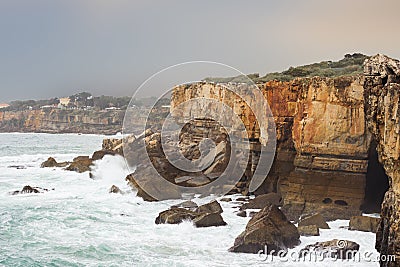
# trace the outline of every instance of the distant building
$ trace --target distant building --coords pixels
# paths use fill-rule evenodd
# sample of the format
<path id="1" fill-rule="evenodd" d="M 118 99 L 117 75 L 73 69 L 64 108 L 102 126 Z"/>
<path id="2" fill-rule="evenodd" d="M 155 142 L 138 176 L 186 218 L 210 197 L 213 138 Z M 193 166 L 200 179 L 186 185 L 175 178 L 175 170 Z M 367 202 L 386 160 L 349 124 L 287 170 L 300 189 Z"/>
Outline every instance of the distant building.
<path id="1" fill-rule="evenodd" d="M 70 102 L 70 98 L 68 97 L 64 97 L 66 98 L 60 98 L 59 100 L 59 104 L 66 107 L 68 106 Z"/>
<path id="2" fill-rule="evenodd" d="M 10 106 L 9 104 L 5 103 L 1 103 L 0 105 L 0 109 L 6 108 Z"/>

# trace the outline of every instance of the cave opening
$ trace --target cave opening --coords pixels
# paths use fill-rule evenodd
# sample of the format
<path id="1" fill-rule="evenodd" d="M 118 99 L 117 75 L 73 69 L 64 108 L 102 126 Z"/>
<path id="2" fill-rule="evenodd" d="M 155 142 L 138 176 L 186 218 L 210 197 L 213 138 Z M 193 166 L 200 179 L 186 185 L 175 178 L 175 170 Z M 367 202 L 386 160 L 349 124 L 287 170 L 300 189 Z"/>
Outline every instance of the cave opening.
<path id="1" fill-rule="evenodd" d="M 369 152 L 368 161 L 368 165 L 366 177 L 366 181 L 365 196 L 364 203 L 361 210 L 365 213 L 379 213 L 381 210 L 381 205 L 383 201 L 384 196 L 386 192 L 389 188 L 389 179 L 385 172 L 384 168 L 378 159 L 378 153 L 376 149 L 377 145 L 377 141 L 372 141 Z"/>

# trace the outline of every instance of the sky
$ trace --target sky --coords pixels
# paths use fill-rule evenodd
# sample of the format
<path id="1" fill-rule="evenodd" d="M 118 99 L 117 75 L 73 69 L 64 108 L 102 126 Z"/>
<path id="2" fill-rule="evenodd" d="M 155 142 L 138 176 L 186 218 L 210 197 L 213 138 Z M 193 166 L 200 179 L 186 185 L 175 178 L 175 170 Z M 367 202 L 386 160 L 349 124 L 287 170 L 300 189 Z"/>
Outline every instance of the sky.
<path id="1" fill-rule="evenodd" d="M 265 1 L 204 0 L 200 1 L 178 0 L 141 1 L 125 0 L 0 0 L 0 103 L 18 99 L 41 99 L 68 96 L 78 92 L 87 91 L 97 95 L 131 96 L 143 82 L 155 73 L 167 67 L 184 62 L 199 60 L 219 62 L 233 67 L 244 73 L 265 73 L 284 70 L 289 67 L 327 60 L 338 60 L 348 53 L 359 52 L 370 55 L 381 53 L 400 59 L 400 15 L 400 1 L 394 0 L 371 1 L 367 0 L 295 0 Z M 154 90 L 140 93 L 139 97 L 158 95 Z"/>

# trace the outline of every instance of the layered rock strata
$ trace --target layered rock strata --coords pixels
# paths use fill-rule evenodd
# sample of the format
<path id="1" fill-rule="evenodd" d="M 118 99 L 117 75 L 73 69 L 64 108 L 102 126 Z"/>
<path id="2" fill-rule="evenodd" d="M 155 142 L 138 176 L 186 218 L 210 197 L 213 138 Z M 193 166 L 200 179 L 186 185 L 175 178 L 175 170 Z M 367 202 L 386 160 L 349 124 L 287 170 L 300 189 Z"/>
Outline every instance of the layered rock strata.
<path id="1" fill-rule="evenodd" d="M 275 158 L 267 178 L 254 194 L 263 194 L 271 192 L 279 192 L 285 198 L 284 209 L 289 219 L 296 220 L 302 213 L 319 212 L 327 219 L 346 218 L 359 214 L 364 200 L 369 149 L 371 141 L 371 136 L 366 127 L 364 114 L 363 77 L 322 78 L 318 77 L 298 79 L 288 82 L 272 81 L 257 85 L 268 102 L 275 121 L 277 144 Z M 226 85 L 202 82 L 190 85 L 179 86 L 174 89 L 171 113 L 177 119 L 200 114 L 204 108 L 203 104 L 182 105 L 196 98 L 202 97 L 216 100 L 216 103 L 207 103 L 207 113 L 218 113 L 220 109 L 219 104 L 223 103 L 233 109 L 242 120 L 246 128 L 247 136 L 241 137 L 251 139 L 251 158 L 244 180 L 244 188 L 240 188 L 245 195 L 254 169 L 257 164 L 257 156 L 263 143 L 261 133 L 268 133 L 268 125 L 258 121 L 249 105 L 243 104 L 244 100 L 251 102 L 251 99 L 242 99 L 227 90 L 231 84 Z M 189 138 L 201 140 L 203 134 L 201 120 L 192 124 L 197 130 Z"/>
<path id="2" fill-rule="evenodd" d="M 400 258 L 400 62 L 382 55 L 378 55 L 366 60 L 364 65 L 365 85 L 364 83 L 365 95 L 366 117 L 368 126 L 377 142 L 377 149 L 380 161 L 383 165 L 389 180 L 390 187 L 386 194 L 382 205 L 381 220 L 377 230 L 376 247 L 380 253 L 387 256 L 392 255 L 396 255 L 396 262 L 382 261 L 380 266 L 399 266 Z"/>

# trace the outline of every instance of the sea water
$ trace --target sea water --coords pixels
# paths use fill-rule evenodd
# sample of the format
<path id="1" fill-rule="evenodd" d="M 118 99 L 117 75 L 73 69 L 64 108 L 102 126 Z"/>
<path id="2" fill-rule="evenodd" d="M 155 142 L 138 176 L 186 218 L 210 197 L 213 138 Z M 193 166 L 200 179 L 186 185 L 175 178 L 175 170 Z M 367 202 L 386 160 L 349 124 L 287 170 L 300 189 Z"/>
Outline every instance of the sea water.
<path id="1" fill-rule="evenodd" d="M 219 227 L 195 228 L 189 221 L 177 225 L 155 225 L 157 214 L 180 201 L 146 202 L 136 196 L 126 184 L 125 177 L 129 172 L 122 157 L 105 156 L 102 160 L 97 161 L 93 171 L 94 179 L 89 178 L 89 174 L 66 171 L 61 168 L 40 168 L 40 164 L 50 156 L 59 161 L 68 161 L 79 155 L 90 155 L 101 148 L 103 136 L 97 135 L 8 133 L 0 135 L 0 266 L 316 266 L 379 266 L 377 262 L 363 260 L 359 262 L 338 260 L 310 261 L 293 262 L 293 260 L 281 259 L 265 260 L 263 255 L 228 252 L 236 237 L 244 230 L 249 218 L 243 218 L 235 215 L 237 203 L 231 202 L 220 202 L 224 210 L 222 215 L 228 226 Z M 340 227 L 348 225 L 348 221 L 339 220 L 329 223 L 331 230 L 320 230 L 321 237 L 301 237 L 302 244 L 288 252 L 297 252 L 307 244 L 334 239 L 344 239 L 359 242 L 361 252 L 370 252 L 374 258 L 379 255 L 374 248 L 375 234 L 347 230 Z M 51 190 L 45 193 L 35 194 L 10 195 L 9 192 L 22 189 L 26 185 L 42 187 Z M 109 194 L 109 188 L 114 184 L 127 194 Z M 206 203 L 212 199 L 193 199 L 199 204 Z"/>

